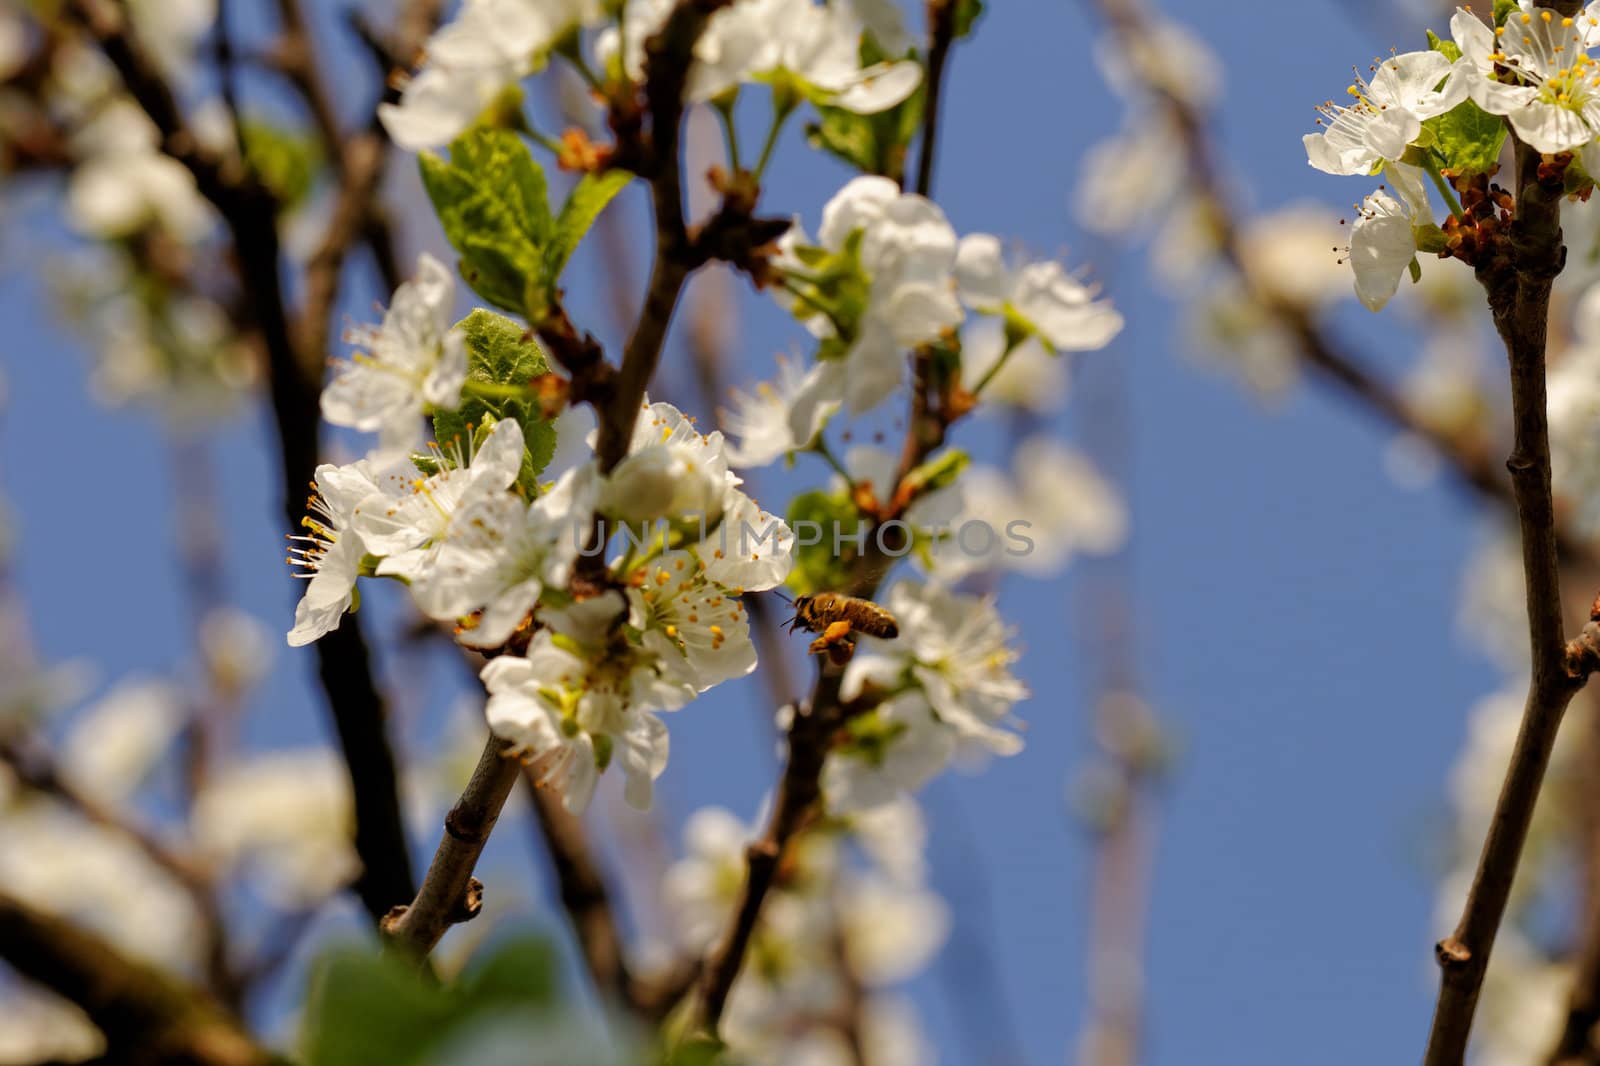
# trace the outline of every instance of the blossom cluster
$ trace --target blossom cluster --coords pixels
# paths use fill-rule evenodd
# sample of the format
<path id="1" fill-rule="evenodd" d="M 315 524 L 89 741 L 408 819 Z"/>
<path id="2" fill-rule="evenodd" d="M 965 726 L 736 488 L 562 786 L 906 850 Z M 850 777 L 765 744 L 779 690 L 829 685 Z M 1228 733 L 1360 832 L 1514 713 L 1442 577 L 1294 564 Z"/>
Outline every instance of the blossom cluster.
<path id="1" fill-rule="evenodd" d="M 1310 165 L 1333 175 L 1383 175 L 1388 185 L 1366 196 L 1351 227 L 1348 254 L 1358 297 L 1369 309 L 1378 310 L 1393 296 L 1407 270 L 1418 276 L 1417 253 L 1428 251 L 1472 260 L 1473 246 L 1436 225 L 1425 182 L 1432 179 L 1458 228 L 1473 220 L 1473 203 L 1455 196 L 1495 170 L 1507 126 L 1520 142 L 1565 167 L 1568 186 L 1577 192 L 1600 167 L 1600 69 L 1591 51 L 1600 41 L 1600 5 L 1592 4 L 1573 17 L 1525 1 L 1500 11 L 1493 27 L 1468 10 L 1458 10 L 1450 20 L 1451 41 L 1431 37 L 1431 49 L 1393 55 L 1376 63 L 1369 78 L 1358 75 L 1347 91 L 1348 102 L 1321 105 L 1320 131 L 1303 137 Z"/>
<path id="2" fill-rule="evenodd" d="M 380 116 L 391 137 L 404 148 L 419 149 L 448 143 L 513 90 L 521 78 L 544 66 L 554 51 L 583 62 L 582 31 L 595 29 L 588 47 L 600 69 L 643 82 L 645 41 L 662 27 L 673 6 L 668 0 L 628 0 L 619 23 L 611 26 L 602 5 L 594 0 L 567 0 L 535 5 L 516 0 L 467 0 L 455 17 L 428 39 L 424 68 L 407 84 L 398 103 L 382 106 Z M 729 99 L 742 83 L 768 83 L 790 110 L 803 99 L 864 114 L 879 112 L 905 100 L 921 83 L 921 64 L 907 60 L 861 66 L 860 45 L 864 29 L 875 34 L 883 48 L 904 51 L 906 40 L 893 7 L 878 0 L 855 3 L 844 0 L 822 5 L 775 0 L 739 0 L 713 15 L 697 43 L 686 94 L 691 103 Z"/>

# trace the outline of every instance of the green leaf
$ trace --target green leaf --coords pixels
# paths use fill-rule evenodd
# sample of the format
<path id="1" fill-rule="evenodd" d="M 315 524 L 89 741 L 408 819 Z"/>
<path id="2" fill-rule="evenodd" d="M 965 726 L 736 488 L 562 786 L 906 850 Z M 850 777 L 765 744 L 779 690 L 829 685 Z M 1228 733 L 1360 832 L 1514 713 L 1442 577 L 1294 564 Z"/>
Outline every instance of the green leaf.
<path id="1" fill-rule="evenodd" d="M 546 1004 L 554 1001 L 557 992 L 556 959 L 547 942 L 542 937 L 526 934 L 498 942 L 488 956 L 469 965 L 460 982 L 464 996 L 476 1005 L 491 1006 L 502 1004 Z"/>
<path id="2" fill-rule="evenodd" d="M 812 491 L 797 496 L 791 503 L 788 514 L 788 524 L 796 533 L 795 564 L 786 584 L 798 595 L 848 587 L 851 575 L 851 564 L 858 553 L 856 543 L 850 539 L 857 531 L 861 516 L 847 494 Z"/>
<path id="3" fill-rule="evenodd" d="M 970 463 L 970 456 L 959 448 L 949 448 L 914 468 L 908 473 L 904 484 L 909 487 L 911 499 L 940 490 L 953 484 L 959 475 Z"/>
<path id="4" fill-rule="evenodd" d="M 1462 52 L 1459 46 L 1452 40 L 1439 38 L 1432 30 L 1426 31 L 1430 49 L 1440 53 L 1453 62 L 1461 57 Z"/>
<path id="5" fill-rule="evenodd" d="M 1511 14 L 1519 10 L 1519 6 L 1516 0 L 1495 0 L 1493 8 L 1493 20 L 1496 27 L 1501 26 Z"/>
<path id="6" fill-rule="evenodd" d="M 830 154 L 864 173 L 880 175 L 899 181 L 904 176 L 909 146 L 918 132 L 922 119 L 925 90 L 920 86 L 907 99 L 894 107 L 873 115 L 862 115 L 840 108 L 817 106 L 820 121 L 806 125 L 806 136 L 812 147 Z"/>
<path id="7" fill-rule="evenodd" d="M 549 364 L 542 349 L 517 322 L 485 309 L 477 309 L 459 324 L 465 335 L 468 357 L 468 384 L 463 390 L 463 401 L 456 410 L 435 412 L 434 419 L 435 440 L 448 452 L 453 441 L 461 441 L 464 448 L 470 439 L 469 426 L 481 426 L 486 419 L 514 419 L 521 425 L 527 450 L 518 482 L 530 497 L 537 494 L 537 478 L 553 457 L 557 436 L 553 422 L 542 418 L 536 399 L 472 395 L 472 383 L 520 388 L 549 371 Z"/>
<path id="8" fill-rule="evenodd" d="M 1505 122 L 1499 117 L 1485 112 L 1468 99 L 1449 112 L 1427 120 L 1422 126 L 1433 135 L 1432 150 L 1439 159 L 1441 168 L 1460 175 L 1471 175 L 1489 173 L 1496 166 L 1506 134 Z"/>
<path id="9" fill-rule="evenodd" d="M 554 1010 L 557 997 L 554 956 L 543 939 L 523 936 L 499 941 L 470 963 L 460 980 L 443 984 L 425 980 L 403 961 L 365 949 L 338 948 L 323 956 L 314 967 L 306 1007 L 303 1056 L 307 1066 L 365 1066 L 377 1062 L 390 1066 L 441 1062 L 444 1051 L 470 1044 L 481 1025 L 503 1026 L 508 1019 L 516 1021 L 537 1044 L 542 1036 L 576 1051 L 587 1047 L 581 1058 L 548 1059 L 530 1052 L 529 1062 L 615 1062 L 614 1058 L 597 1052 L 593 1038 L 568 1026 Z"/>
<path id="10" fill-rule="evenodd" d="M 449 1027 L 457 1006 L 441 989 L 424 985 L 417 975 L 395 960 L 365 950 L 341 948 L 323 957 L 313 971 L 306 1009 L 304 1058 L 308 1066 L 363 1066 L 370 1063 L 398 1064 L 413 1061 Z"/>
<path id="11" fill-rule="evenodd" d="M 954 0 L 954 18 L 955 38 L 960 39 L 971 35 L 977 21 L 984 12 L 984 5 L 983 0 Z"/>
<path id="12" fill-rule="evenodd" d="M 239 126 L 249 167 L 277 200 L 281 208 L 288 209 L 302 202 L 310 191 L 322 154 L 316 140 L 259 120 L 244 119 Z"/>
<path id="13" fill-rule="evenodd" d="M 585 174 L 573 188 L 554 223 L 551 238 L 544 252 L 546 280 L 553 287 L 576 248 L 605 208 L 633 177 L 630 172 L 619 170 L 611 170 L 599 175 Z"/>
<path id="14" fill-rule="evenodd" d="M 545 291 L 551 280 L 546 275 L 544 251 L 551 241 L 554 229 L 543 172 L 519 137 L 506 129 L 479 128 L 470 129 L 452 143 L 449 160 L 427 152 L 418 157 L 423 181 L 448 240 L 461 256 L 460 273 L 481 297 L 504 310 L 527 314 L 531 303 L 541 310 Z"/>
<path id="15" fill-rule="evenodd" d="M 1419 262 L 1414 255 L 1408 265 L 1409 274 L 1413 283 L 1419 283 L 1421 279 L 1422 273 L 1421 267 Z"/>
<path id="16" fill-rule="evenodd" d="M 673 1047 L 662 1062 L 662 1066 L 717 1066 L 725 1061 L 726 1045 L 716 1038 L 704 1035 L 696 1035 Z"/>

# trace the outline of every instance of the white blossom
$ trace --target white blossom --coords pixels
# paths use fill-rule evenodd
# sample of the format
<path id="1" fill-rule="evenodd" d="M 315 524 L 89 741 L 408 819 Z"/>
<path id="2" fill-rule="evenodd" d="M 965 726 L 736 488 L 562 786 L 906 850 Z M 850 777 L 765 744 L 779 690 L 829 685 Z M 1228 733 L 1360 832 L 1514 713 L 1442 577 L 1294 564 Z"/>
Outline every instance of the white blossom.
<path id="1" fill-rule="evenodd" d="M 1009 645 L 1011 636 L 990 600 L 954 593 L 938 585 L 901 581 L 891 588 L 884 604 L 899 622 L 899 636 L 893 640 L 864 637 L 845 672 L 840 695 L 847 700 L 858 699 L 869 689 L 890 695 L 885 702 L 847 727 L 847 743 L 830 756 L 822 780 L 831 810 L 846 811 L 888 801 L 901 792 L 913 792 L 947 764 L 959 747 L 973 746 L 999 754 L 1013 754 L 1021 749 L 1021 739 L 1005 729 L 1012 706 L 1029 694 L 1009 669 L 1017 654 Z"/>
<path id="2" fill-rule="evenodd" d="M 659 657 L 666 675 L 688 682 L 699 693 L 728 680 L 748 675 L 756 668 L 756 652 L 749 633 L 748 617 L 740 598 L 707 578 L 706 565 L 686 551 L 668 551 L 655 559 L 635 575 L 638 585 L 628 590 L 629 625 L 640 632 L 640 643 Z"/>
<path id="3" fill-rule="evenodd" d="M 738 0 L 713 16 L 696 44 L 687 95 L 693 102 L 705 102 L 749 81 L 787 85 L 822 104 L 866 114 L 881 112 L 906 100 L 921 82 L 921 65 L 913 61 L 885 62 L 862 68 L 859 58 L 863 14 L 870 13 L 872 29 L 895 36 L 893 20 L 871 3 L 866 13 L 848 1 L 818 5 L 808 0 Z M 626 55 L 619 57 L 630 78 L 638 81 L 644 77 L 644 42 L 663 25 L 673 6 L 660 0 L 629 0 L 625 18 L 627 29 Z M 598 36 L 595 50 L 604 63 L 616 62 L 619 42 L 616 29 L 607 29 Z"/>
<path id="4" fill-rule="evenodd" d="M 174 685 L 164 681 L 141 679 L 122 681 L 96 703 L 76 716 L 71 729 L 62 746 L 60 758 L 62 769 L 75 787 L 110 804 L 128 803 L 169 750 L 188 717 L 181 695 Z"/>
<path id="5" fill-rule="evenodd" d="M 292 536 L 288 563 L 301 568 L 295 576 L 308 579 L 307 587 L 296 607 L 295 622 L 287 637 L 289 646 L 303 646 L 334 630 L 353 602 L 355 586 L 366 550 L 361 535 L 352 526 L 357 506 L 381 490 L 368 463 L 364 460 L 345 466 L 325 464 L 317 468 L 307 516 L 301 522 L 307 533 Z"/>
<path id="6" fill-rule="evenodd" d="M 455 18 L 435 32 L 424 47 L 428 62 L 406 86 L 398 103 L 380 105 L 378 115 L 392 139 L 403 148 L 417 150 L 447 143 L 470 126 L 495 98 L 542 62 L 548 50 L 570 31 L 596 22 L 601 14 L 598 0 L 467 0 Z"/>
<path id="7" fill-rule="evenodd" d="M 1407 167 L 1395 163 L 1388 171 L 1403 199 L 1397 200 L 1381 188 L 1365 198 L 1351 229 L 1348 257 L 1354 274 L 1356 296 L 1370 310 L 1379 311 L 1397 291 L 1401 280 L 1418 252 L 1414 226 L 1418 221 L 1430 221 L 1425 193 Z"/>
<path id="8" fill-rule="evenodd" d="M 398 287 L 381 326 L 353 330 L 347 339 L 364 350 L 343 364 L 321 395 L 321 411 L 329 423 L 380 434 L 374 460 L 391 460 L 409 453 L 421 439 L 422 417 L 427 408 L 454 409 L 459 403 L 468 368 L 464 332 L 452 326 L 455 285 L 452 271 L 425 252 L 418 257 L 415 277 Z"/>
<path id="9" fill-rule="evenodd" d="M 568 810 L 578 813 L 587 808 L 600 772 L 618 760 L 626 779 L 624 796 L 631 807 L 650 808 L 654 781 L 665 768 L 668 752 L 667 727 L 650 711 L 676 709 L 695 696 L 693 685 L 670 678 L 659 656 L 627 640 L 619 628 L 629 608 L 621 593 L 610 590 L 562 609 L 541 609 L 538 616 L 545 628 L 536 633 L 525 656 L 502 655 L 486 665 L 480 675 L 490 695 L 485 712 L 492 732 L 513 744 L 512 752 L 529 764 L 539 783 L 558 789 Z"/>
<path id="10" fill-rule="evenodd" d="M 704 952 L 723 932 L 727 918 L 737 903 L 745 872 L 745 849 L 756 834 L 733 814 L 723 808 L 713 807 L 696 810 L 683 825 L 685 855 L 667 869 L 662 885 L 663 900 L 673 923 L 673 931 L 680 947 L 690 952 Z"/>
<path id="11" fill-rule="evenodd" d="M 860 265 L 868 283 L 867 301 L 858 321 L 844 324 L 850 335 L 838 337 L 839 325 L 818 314 L 809 316 L 806 324 L 821 338 L 835 338 L 846 347 L 843 353 L 818 360 L 797 393 L 790 411 L 791 434 L 798 440 L 817 424 L 823 407 L 844 401 L 855 415 L 866 412 L 885 400 L 902 382 L 906 350 L 934 341 L 961 322 L 962 312 L 954 290 L 956 235 L 938 206 L 924 197 L 902 193 L 894 182 L 878 176 L 861 176 L 847 183 L 825 206 L 817 245 L 830 252 L 839 253 L 854 234 L 860 233 Z M 803 233 L 793 226 L 784 240 L 791 249 L 807 244 Z M 779 266 L 797 268 L 798 262 L 787 256 Z"/>
<path id="12" fill-rule="evenodd" d="M 984 387 L 979 412 L 1004 412 L 1004 407 L 1044 415 L 1058 410 L 1065 399 L 1068 387 L 1068 373 L 1065 361 L 1049 353 L 1037 336 L 1030 336 L 1018 342 L 1006 357 L 1004 363 Z M 963 385 L 969 391 L 985 378 L 1006 351 L 1005 329 L 1002 320 L 986 316 L 972 320 L 962 331 L 961 367 Z"/>
<path id="13" fill-rule="evenodd" d="M 955 275 L 963 302 L 981 313 L 1003 316 L 1023 326 L 1032 335 L 1036 336 L 1053 352 L 1098 350 L 1110 342 L 1123 329 L 1124 321 L 1107 300 L 1096 300 L 1096 291 L 1067 275 L 1058 262 L 1046 261 L 1007 268 L 998 238 L 987 234 L 974 234 L 961 238 L 956 254 Z"/>
<path id="14" fill-rule="evenodd" d="M 961 501 L 960 512 L 946 524 L 949 534 L 940 538 L 933 551 L 933 571 L 949 581 L 983 569 L 1002 568 L 1041 577 L 1053 576 L 1076 554 L 1105 555 L 1118 549 L 1126 539 L 1129 521 L 1126 506 L 1117 492 L 1083 455 L 1044 435 L 1025 439 L 1015 450 L 1011 476 L 989 466 L 976 466 L 964 472 L 955 487 Z M 968 528 L 968 523 L 981 523 L 986 529 Z"/>
<path id="15" fill-rule="evenodd" d="M 66 195 L 66 217 L 74 229 L 87 236 L 109 239 L 131 236 L 145 226 L 156 225 L 186 244 L 197 241 L 210 230 L 214 217 L 187 167 L 160 151 L 160 135 L 153 125 L 131 100 L 117 100 L 103 108 L 75 138 L 81 145 L 82 158 L 69 179 Z"/>
<path id="16" fill-rule="evenodd" d="M 1600 162 L 1592 143 L 1600 129 L 1600 70 L 1587 50 L 1600 40 L 1600 4 L 1591 3 L 1575 18 L 1564 18 L 1550 10 L 1511 12 L 1502 28 L 1494 30 L 1465 8 L 1452 15 L 1450 29 L 1463 54 L 1458 62 L 1472 100 L 1487 113 L 1506 116 L 1517 136 L 1541 154 L 1582 150 L 1585 166 Z"/>
<path id="17" fill-rule="evenodd" d="M 810 421 L 798 430 L 791 424 L 790 413 L 805 381 L 805 370 L 799 362 L 779 355 L 777 380 L 757 384 L 753 392 L 733 391 L 730 408 L 720 411 L 721 423 L 733 439 L 726 444 L 725 453 L 729 465 L 742 468 L 766 466 L 785 454 L 805 448 L 813 442 L 827 420 L 837 410 L 838 401 L 810 406 Z"/>
<path id="18" fill-rule="evenodd" d="M 1470 78 L 1440 52 L 1430 50 L 1395 55 L 1381 61 L 1369 81 L 1357 74 L 1355 82 L 1347 91 L 1353 102 L 1343 106 L 1330 101 L 1320 106 L 1322 132 L 1304 135 L 1303 142 L 1309 161 L 1314 168 L 1336 175 L 1370 174 L 1376 165 L 1399 160 L 1409 144 L 1420 136 L 1423 121 L 1451 110 L 1466 98 Z"/>
<path id="19" fill-rule="evenodd" d="M 376 570 L 379 575 L 394 575 L 411 581 L 424 576 L 439 556 L 456 512 L 487 496 L 505 492 L 517 479 L 525 452 L 522 429 L 514 419 L 499 420 L 465 463 L 452 463 L 465 456 L 447 457 L 436 449 L 432 461 L 438 472 L 428 474 L 408 463 L 383 475 L 382 484 L 355 505 L 351 524 L 369 553 L 383 557 Z"/>
<path id="20" fill-rule="evenodd" d="M 736 592 L 771 589 L 784 581 L 793 565 L 793 534 L 781 519 L 767 512 L 738 487 L 743 480 L 729 470 L 721 431 L 701 435 L 690 418 L 668 403 L 643 404 L 631 438 L 629 452 L 604 481 L 599 495 L 598 510 L 611 517 L 634 523 L 668 522 L 684 540 L 679 546 L 694 549 L 704 564 L 707 578 Z"/>
<path id="21" fill-rule="evenodd" d="M 544 588 L 564 588 L 580 548 L 591 527 L 596 487 L 593 465 L 571 469 L 531 503 L 510 491 L 481 495 L 464 505 L 452 521 L 431 563 L 412 578 L 412 594 L 421 612 L 440 621 L 456 621 L 475 612 L 482 612 L 458 638 L 467 645 L 490 648 L 504 644 L 535 606 Z"/>
<path id="22" fill-rule="evenodd" d="M 106 1051 L 106 1039 L 81 1008 L 71 1001 L 32 985 L 12 981 L 0 996 L 0 1063 L 81 1062 L 100 1058 Z"/>
<path id="23" fill-rule="evenodd" d="M 125 834 L 85 822 L 61 809 L 40 803 L 9 812 L 0 835 L 0 880 L 9 894 L 43 910 L 78 923 L 104 937 L 120 949 L 154 964 L 180 968 L 197 961 L 197 947 L 204 940 L 191 895 Z"/>
<path id="24" fill-rule="evenodd" d="M 196 837 L 205 851 L 229 869 L 239 869 L 259 882 L 262 890 L 283 907 L 310 907 L 350 884 L 360 872 L 360 863 L 353 849 L 354 807 L 347 766 L 334 752 L 324 748 L 256 753 L 211 773 L 197 801 L 194 817 Z"/>

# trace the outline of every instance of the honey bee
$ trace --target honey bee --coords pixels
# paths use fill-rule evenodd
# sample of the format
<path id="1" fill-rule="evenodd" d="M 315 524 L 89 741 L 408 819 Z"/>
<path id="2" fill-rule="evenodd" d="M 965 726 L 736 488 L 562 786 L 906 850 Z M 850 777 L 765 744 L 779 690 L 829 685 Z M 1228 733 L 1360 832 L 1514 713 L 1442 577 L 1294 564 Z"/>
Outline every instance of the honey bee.
<path id="1" fill-rule="evenodd" d="M 898 623 L 890 612 L 870 600 L 833 592 L 822 592 L 800 596 L 791 602 L 795 612 L 789 624 L 791 633 L 796 627 L 819 635 L 809 646 L 810 654 L 826 653 L 837 666 L 850 660 L 854 650 L 854 634 L 860 633 L 885 639 L 892 639 L 898 636 Z"/>

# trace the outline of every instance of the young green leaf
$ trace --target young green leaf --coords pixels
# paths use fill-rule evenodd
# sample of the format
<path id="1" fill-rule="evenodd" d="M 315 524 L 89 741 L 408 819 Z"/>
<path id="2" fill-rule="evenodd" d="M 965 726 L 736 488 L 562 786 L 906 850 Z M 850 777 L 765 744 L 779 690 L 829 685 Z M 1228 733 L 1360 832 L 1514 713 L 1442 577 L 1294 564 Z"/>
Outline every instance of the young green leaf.
<path id="1" fill-rule="evenodd" d="M 1459 175 L 1489 173 L 1497 163 L 1506 134 L 1505 122 L 1501 117 L 1487 113 L 1467 99 L 1449 112 L 1427 120 L 1423 125 L 1433 138 L 1431 149 L 1440 159 L 1440 168 Z"/>
<path id="2" fill-rule="evenodd" d="M 546 280 L 552 285 L 558 279 L 570 257 L 603 210 L 634 176 L 626 171 L 612 170 L 599 175 L 585 174 L 574 187 L 553 224 L 552 235 L 544 253 Z"/>
<path id="3" fill-rule="evenodd" d="M 530 496 L 537 494 L 537 477 L 555 454 L 556 430 L 553 422 L 542 418 L 538 404 L 531 395 L 518 396 L 514 394 L 550 369 L 542 348 L 526 334 L 525 329 L 515 321 L 485 309 L 477 309 L 460 324 L 465 334 L 468 354 L 468 379 L 459 408 L 434 414 L 435 439 L 448 451 L 453 441 L 461 441 L 464 448 L 471 439 L 469 428 L 481 425 L 487 417 L 498 419 L 513 418 L 521 425 L 527 450 L 518 482 Z M 510 396 L 497 396 L 474 392 L 473 383 L 509 387 Z"/>
<path id="4" fill-rule="evenodd" d="M 424 152 L 419 158 L 423 182 L 448 239 L 460 255 L 460 273 L 478 294 L 494 305 L 514 313 L 528 314 L 530 302 L 541 303 L 548 283 L 543 250 L 551 243 L 555 225 L 548 208 L 548 195 L 543 172 L 519 137 L 508 130 L 479 127 L 469 130 L 452 143 L 449 160 Z"/>

